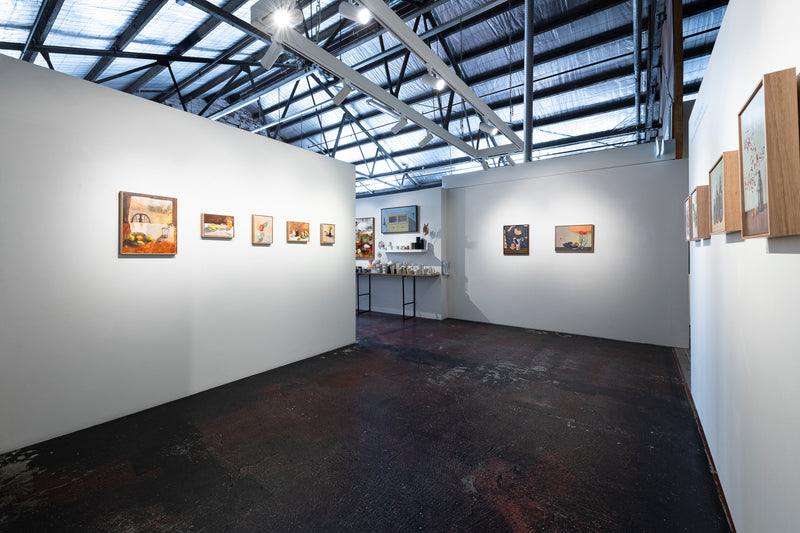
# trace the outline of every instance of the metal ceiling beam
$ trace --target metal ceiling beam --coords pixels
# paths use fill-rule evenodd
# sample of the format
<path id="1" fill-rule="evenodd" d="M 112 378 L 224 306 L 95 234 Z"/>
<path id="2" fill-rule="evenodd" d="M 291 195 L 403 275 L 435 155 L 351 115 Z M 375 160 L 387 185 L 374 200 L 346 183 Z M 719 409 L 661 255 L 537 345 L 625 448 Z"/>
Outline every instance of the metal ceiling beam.
<path id="1" fill-rule="evenodd" d="M 31 45 L 43 45 L 57 17 L 65 0 L 44 0 L 40 7 L 33 25 L 23 46 L 20 60 L 34 63 L 37 51 Z"/>
<path id="2" fill-rule="evenodd" d="M 198 43 L 221 23 L 213 17 L 209 17 L 177 45 L 172 49 L 168 55 L 182 55 L 188 51 Z M 130 93 L 134 93 L 140 89 L 147 83 L 153 79 L 167 67 L 167 65 L 159 65 L 150 69 L 123 89 L 124 92 Z M 248 0 L 229 0 L 220 7 L 227 12 L 233 12 Z M 181 99 L 182 106 L 185 103 Z M 177 91 L 177 81 L 175 85 Z"/>
<path id="3" fill-rule="evenodd" d="M 115 40 L 109 50 L 118 51 L 122 50 L 136 38 L 141 31 L 152 19 L 167 2 L 169 0 L 154 0 L 146 3 L 142 9 L 138 12 L 132 21 L 128 26 Z M 105 56 L 98 60 L 84 78 L 89 81 L 96 81 L 111 64 L 115 56 Z"/>

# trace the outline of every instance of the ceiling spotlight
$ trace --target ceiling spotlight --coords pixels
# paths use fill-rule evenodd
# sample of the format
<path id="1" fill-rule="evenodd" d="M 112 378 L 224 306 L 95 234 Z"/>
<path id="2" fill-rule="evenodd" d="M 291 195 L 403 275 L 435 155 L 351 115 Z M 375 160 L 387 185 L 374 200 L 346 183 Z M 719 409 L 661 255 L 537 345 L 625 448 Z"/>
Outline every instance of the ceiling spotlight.
<path id="1" fill-rule="evenodd" d="M 274 65 L 278 58 L 285 49 L 277 42 L 272 42 L 272 43 L 264 55 L 259 62 L 266 70 L 270 70 Z"/>
<path id="2" fill-rule="evenodd" d="M 367 8 L 356 6 L 347 0 L 343 0 L 339 5 L 339 14 L 344 17 L 354 22 L 365 24 L 370 21 L 372 14 Z"/>
<path id="3" fill-rule="evenodd" d="M 481 161 L 480 159 L 480 163 L 483 168 L 483 170 L 489 170 L 489 166 L 488 162 L 482 159 Z"/>
<path id="4" fill-rule="evenodd" d="M 408 120 L 405 118 L 401 118 L 390 130 L 392 134 L 396 135 L 408 124 Z"/>
<path id="5" fill-rule="evenodd" d="M 506 155 L 505 158 L 506 162 L 511 166 L 516 166 L 516 164 L 512 157 L 510 155 Z"/>
<path id="6" fill-rule="evenodd" d="M 334 96 L 332 101 L 335 105 L 340 106 L 353 89 L 347 82 L 344 82 L 341 90 Z"/>
<path id="7" fill-rule="evenodd" d="M 302 11 L 296 8 L 294 0 L 260 0 L 251 6 L 251 24 L 270 33 L 275 30 L 288 28 L 302 22 L 304 17 Z"/>
<path id="8" fill-rule="evenodd" d="M 425 74 L 421 77 L 421 81 L 426 85 L 434 89 L 439 91 L 443 90 L 446 85 L 444 79 L 440 78 L 429 72 Z"/>
<path id="9" fill-rule="evenodd" d="M 281 28 L 286 28 L 298 24 L 303 18 L 302 12 L 297 9 L 279 9 L 274 12 L 273 17 L 273 21 L 276 27 Z"/>
<path id="10" fill-rule="evenodd" d="M 484 132 L 490 135 L 495 135 L 497 134 L 499 130 L 495 127 L 485 122 L 481 122 L 479 125 L 479 129 Z"/>
<path id="11" fill-rule="evenodd" d="M 433 135 L 429 132 L 426 134 L 419 143 L 419 147 L 422 148 L 428 144 L 433 138 Z"/>

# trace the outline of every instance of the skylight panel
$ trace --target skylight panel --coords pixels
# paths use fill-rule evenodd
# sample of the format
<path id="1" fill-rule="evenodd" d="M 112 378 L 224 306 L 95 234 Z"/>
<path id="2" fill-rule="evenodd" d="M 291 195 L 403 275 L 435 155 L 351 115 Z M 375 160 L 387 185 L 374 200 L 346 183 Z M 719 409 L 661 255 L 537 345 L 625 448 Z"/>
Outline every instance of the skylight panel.
<path id="1" fill-rule="evenodd" d="M 23 0 L 9 1 L 5 0 L 0 2 L 0 41 L 23 43 L 25 42 L 35 21 L 40 6 L 42 2 L 34 0 Z M 1 52 L 18 58 L 19 54 L 15 52 L 7 51 Z"/>
<path id="2" fill-rule="evenodd" d="M 137 12 L 146 4 L 146 0 L 122 0 L 111 3 L 98 0 L 93 1 L 81 0 L 65 0 L 49 34 L 45 40 L 45 45 L 100 49 L 108 49 L 117 37 L 128 25 Z"/>
<path id="3" fill-rule="evenodd" d="M 208 18 L 207 14 L 187 3 L 180 5 L 175 2 L 168 2 L 149 23 L 145 26 L 132 43 L 125 47 L 125 51 L 164 54 L 169 52 Z"/>

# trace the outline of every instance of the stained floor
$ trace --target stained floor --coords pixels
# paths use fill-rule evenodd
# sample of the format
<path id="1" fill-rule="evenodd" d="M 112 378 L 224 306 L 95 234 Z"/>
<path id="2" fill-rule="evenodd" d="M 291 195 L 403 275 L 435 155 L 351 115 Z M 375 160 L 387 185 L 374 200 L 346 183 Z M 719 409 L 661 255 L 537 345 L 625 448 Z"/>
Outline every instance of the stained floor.
<path id="1" fill-rule="evenodd" d="M 0 456 L 0 531 L 325 531 L 628 532 L 729 531 L 672 351 L 668 348 L 459 321 L 404 320 L 372 313 L 359 316 L 357 344 L 112 422 Z"/>

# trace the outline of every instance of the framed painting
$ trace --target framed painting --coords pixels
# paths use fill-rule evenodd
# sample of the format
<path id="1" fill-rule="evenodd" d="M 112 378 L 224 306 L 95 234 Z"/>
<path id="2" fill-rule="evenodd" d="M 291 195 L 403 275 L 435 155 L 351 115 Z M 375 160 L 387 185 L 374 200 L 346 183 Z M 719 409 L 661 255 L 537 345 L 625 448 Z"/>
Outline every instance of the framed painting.
<path id="1" fill-rule="evenodd" d="M 710 238 L 711 219 L 710 214 L 709 186 L 702 185 L 695 188 L 690 195 L 691 203 L 691 224 L 692 240 L 697 241 Z"/>
<path id="2" fill-rule="evenodd" d="M 800 145 L 800 127 L 798 123 L 798 94 L 796 69 L 792 68 L 764 75 L 738 116 L 739 130 L 741 227 L 743 238 L 780 236 L 800 234 Z"/>
<path id="3" fill-rule="evenodd" d="M 251 218 L 252 232 L 252 244 L 257 245 L 271 245 L 273 242 L 273 216 L 257 215 L 253 214 Z"/>
<path id="4" fill-rule="evenodd" d="M 685 226 L 685 239 L 687 242 L 693 240 L 692 231 L 692 209 L 691 196 L 687 196 L 684 202 Z"/>
<path id="5" fill-rule="evenodd" d="M 594 225 L 566 225 L 564 226 L 555 226 L 555 251 L 561 253 L 592 253 L 594 250 Z"/>
<path id="6" fill-rule="evenodd" d="M 521 225 L 507 225 L 503 226 L 503 255 L 529 255 L 529 224 Z"/>
<path id="7" fill-rule="evenodd" d="M 331 245 L 335 243 L 335 225 L 333 224 L 322 223 L 320 226 L 320 243 L 322 244 Z"/>
<path id="8" fill-rule="evenodd" d="M 370 259 L 374 258 L 374 217 L 355 218 L 356 246 L 356 259 Z"/>
<path id="9" fill-rule="evenodd" d="M 177 202 L 176 198 L 120 191 L 119 196 L 119 255 L 175 255 L 177 251 Z"/>
<path id="10" fill-rule="evenodd" d="M 310 241 L 309 222 L 301 222 L 287 221 L 287 242 L 306 243 Z"/>
<path id="11" fill-rule="evenodd" d="M 709 184 L 711 223 L 711 233 L 723 233 L 741 230 L 741 222 L 739 190 L 739 170 L 738 151 L 730 151 L 723 153 L 709 173 Z"/>
<path id="12" fill-rule="evenodd" d="M 201 213 L 201 237 L 213 239 L 232 239 L 234 236 L 234 217 L 230 215 L 224 215 Z"/>
<path id="13" fill-rule="evenodd" d="M 410 206 L 387 208 L 381 209 L 381 232 L 384 234 L 401 233 L 414 233 L 419 231 L 418 206 Z"/>

